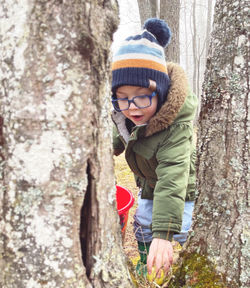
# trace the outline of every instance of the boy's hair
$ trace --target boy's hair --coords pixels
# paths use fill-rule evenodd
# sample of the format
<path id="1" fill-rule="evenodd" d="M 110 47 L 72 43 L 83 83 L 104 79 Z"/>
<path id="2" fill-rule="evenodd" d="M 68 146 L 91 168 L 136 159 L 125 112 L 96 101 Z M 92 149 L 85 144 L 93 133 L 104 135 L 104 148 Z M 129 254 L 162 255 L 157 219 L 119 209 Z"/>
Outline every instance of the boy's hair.
<path id="1" fill-rule="evenodd" d="M 150 79 L 156 82 L 156 90 L 158 97 L 158 105 L 159 107 L 165 102 L 170 82 L 167 72 L 164 50 L 163 47 L 165 47 L 169 44 L 171 37 L 171 32 L 165 21 L 155 18 L 150 18 L 145 22 L 141 33 L 127 38 L 120 46 L 114 54 L 112 66 L 112 91 L 114 96 L 117 88 L 124 85 L 146 87 L 147 89 L 150 85 L 149 81 Z"/>

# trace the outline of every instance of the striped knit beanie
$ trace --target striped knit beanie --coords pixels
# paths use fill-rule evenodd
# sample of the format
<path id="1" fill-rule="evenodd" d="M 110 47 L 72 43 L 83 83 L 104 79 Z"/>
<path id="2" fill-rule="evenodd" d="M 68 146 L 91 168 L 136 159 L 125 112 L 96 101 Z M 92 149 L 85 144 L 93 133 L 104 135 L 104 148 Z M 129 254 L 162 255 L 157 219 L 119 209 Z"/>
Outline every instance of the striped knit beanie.
<path id="1" fill-rule="evenodd" d="M 127 38 L 120 46 L 114 54 L 112 66 L 112 89 L 113 97 L 115 97 L 115 93 L 117 88 L 124 85 L 145 87 L 148 88 L 150 79 L 156 81 L 156 91 L 158 95 L 158 108 L 165 102 L 170 82 L 167 72 L 164 50 L 163 48 L 169 44 L 171 36 L 171 31 L 165 21 L 155 18 L 150 18 L 145 22 L 141 33 Z"/>

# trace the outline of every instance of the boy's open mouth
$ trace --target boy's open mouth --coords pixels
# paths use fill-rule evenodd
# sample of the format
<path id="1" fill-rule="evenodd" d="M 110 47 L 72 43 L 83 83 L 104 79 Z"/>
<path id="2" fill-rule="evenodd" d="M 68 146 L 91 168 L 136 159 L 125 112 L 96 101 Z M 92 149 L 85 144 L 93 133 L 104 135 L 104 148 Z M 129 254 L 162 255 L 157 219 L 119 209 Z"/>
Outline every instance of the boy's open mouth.
<path id="1" fill-rule="evenodd" d="M 142 119 L 143 117 L 143 115 L 132 115 L 131 118 L 136 121 L 138 121 Z"/>

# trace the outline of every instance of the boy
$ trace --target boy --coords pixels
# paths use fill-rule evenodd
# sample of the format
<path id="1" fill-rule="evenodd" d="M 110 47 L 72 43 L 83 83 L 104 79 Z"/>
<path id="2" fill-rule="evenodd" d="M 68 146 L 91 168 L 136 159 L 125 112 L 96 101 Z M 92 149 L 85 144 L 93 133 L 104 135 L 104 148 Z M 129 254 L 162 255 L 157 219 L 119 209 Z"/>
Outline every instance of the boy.
<path id="1" fill-rule="evenodd" d="M 140 34 L 127 38 L 121 45 L 115 54 L 112 65 L 112 102 L 115 110 L 112 117 L 115 124 L 114 137 L 114 154 L 118 155 L 125 150 L 125 158 L 130 168 L 134 173 L 137 185 L 140 189 L 138 197 L 138 206 L 134 218 L 134 229 L 141 258 L 137 265 L 138 270 L 146 263 L 149 275 L 154 264 L 157 272 L 162 268 L 167 272 L 173 261 L 173 250 L 171 242 L 173 237 L 183 245 L 186 240 L 188 231 L 190 227 L 195 194 L 195 184 L 193 136 L 193 121 L 197 104 L 197 98 L 190 92 L 185 74 L 178 65 L 171 63 L 166 64 L 163 48 L 169 43 L 171 36 L 170 29 L 163 20 L 153 18 L 146 21 L 144 25 L 144 29 Z"/>

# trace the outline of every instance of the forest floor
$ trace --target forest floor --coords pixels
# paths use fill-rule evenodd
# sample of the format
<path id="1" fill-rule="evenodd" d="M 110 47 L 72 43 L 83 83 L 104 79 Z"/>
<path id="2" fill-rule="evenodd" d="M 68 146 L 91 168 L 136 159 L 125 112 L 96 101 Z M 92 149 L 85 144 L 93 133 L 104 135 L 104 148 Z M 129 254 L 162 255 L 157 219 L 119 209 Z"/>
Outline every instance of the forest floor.
<path id="1" fill-rule="evenodd" d="M 127 164 L 124 157 L 124 153 L 119 156 L 114 158 L 115 162 L 115 173 L 117 185 L 119 185 L 131 191 L 135 198 L 134 206 L 130 209 L 124 242 L 123 245 L 124 251 L 130 262 L 129 268 L 131 276 L 135 285 L 139 288 L 143 288 L 168 287 L 167 284 L 169 281 L 169 276 L 160 286 L 154 281 L 150 282 L 146 279 L 137 276 L 134 272 L 136 264 L 139 258 L 139 254 L 137 248 L 137 243 L 133 231 L 133 216 L 135 212 L 137 205 L 137 198 L 138 188 L 135 183 L 134 177 Z M 175 253 L 174 258 L 174 262 L 176 262 L 178 258 L 179 253 L 182 247 L 176 242 L 174 245 L 174 249 Z"/>

